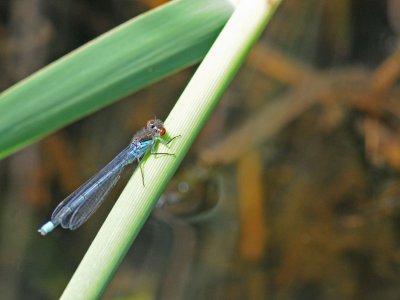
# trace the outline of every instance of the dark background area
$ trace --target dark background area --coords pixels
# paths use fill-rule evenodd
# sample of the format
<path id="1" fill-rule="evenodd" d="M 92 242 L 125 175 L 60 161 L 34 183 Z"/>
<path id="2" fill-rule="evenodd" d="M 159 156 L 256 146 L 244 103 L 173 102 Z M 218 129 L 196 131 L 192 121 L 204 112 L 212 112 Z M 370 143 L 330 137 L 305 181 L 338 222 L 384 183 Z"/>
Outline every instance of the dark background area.
<path id="1" fill-rule="evenodd" d="M 400 92 L 399 87 L 400 63 L 399 41 L 400 29 L 400 4 L 397 0 L 375 1 L 285 0 L 239 72 L 129 252 L 104 295 L 106 299 L 400 299 L 400 138 Z M 194 67 L 178 73 L 89 116 L 0 161 L 0 299 L 56 299 L 61 294 L 132 171 L 129 167 L 120 182 L 97 213 L 77 231 L 72 232 L 59 229 L 44 238 L 36 230 L 49 216 L 58 203 L 115 156 L 127 144 L 134 133 L 153 117 L 165 118 L 195 70 Z M 147 0 L 133 1 L 90 1 L 0 0 L 0 87 L 2 91 L 58 58 L 121 23 L 166 1 Z"/>

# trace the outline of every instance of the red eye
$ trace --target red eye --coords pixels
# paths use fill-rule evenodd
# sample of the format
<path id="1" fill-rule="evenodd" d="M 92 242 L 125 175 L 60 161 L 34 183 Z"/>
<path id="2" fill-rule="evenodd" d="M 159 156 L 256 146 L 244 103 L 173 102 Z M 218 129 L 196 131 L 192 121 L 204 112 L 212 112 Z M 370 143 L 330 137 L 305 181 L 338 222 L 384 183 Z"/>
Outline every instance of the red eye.
<path id="1" fill-rule="evenodd" d="M 161 136 L 165 135 L 166 131 L 165 127 L 164 129 L 163 127 L 160 132 L 160 136 Z"/>
<path id="2" fill-rule="evenodd" d="M 153 121 L 154 120 L 148 120 L 146 124 L 146 126 L 148 126 L 152 125 Z"/>

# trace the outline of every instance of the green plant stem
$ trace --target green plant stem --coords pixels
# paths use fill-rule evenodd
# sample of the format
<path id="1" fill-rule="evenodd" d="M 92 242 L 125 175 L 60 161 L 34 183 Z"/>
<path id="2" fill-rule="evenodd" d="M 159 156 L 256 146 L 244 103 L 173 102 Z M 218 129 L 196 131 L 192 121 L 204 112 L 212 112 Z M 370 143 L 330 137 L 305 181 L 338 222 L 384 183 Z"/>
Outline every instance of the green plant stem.
<path id="1" fill-rule="evenodd" d="M 146 220 L 167 184 L 173 175 L 208 118 L 250 49 L 262 31 L 278 5 L 280 1 L 270 1 L 271 6 L 264 0 L 242 0 L 182 94 L 165 123 L 166 128 L 171 136 L 182 135 L 175 140 L 169 149 L 160 146 L 158 151 L 175 153 L 176 157 L 162 156 L 156 157 L 150 156 L 144 164 L 146 187 L 142 186 L 140 171 L 136 170 L 107 218 L 62 295 L 62 299 L 95 299 L 99 297 Z"/>

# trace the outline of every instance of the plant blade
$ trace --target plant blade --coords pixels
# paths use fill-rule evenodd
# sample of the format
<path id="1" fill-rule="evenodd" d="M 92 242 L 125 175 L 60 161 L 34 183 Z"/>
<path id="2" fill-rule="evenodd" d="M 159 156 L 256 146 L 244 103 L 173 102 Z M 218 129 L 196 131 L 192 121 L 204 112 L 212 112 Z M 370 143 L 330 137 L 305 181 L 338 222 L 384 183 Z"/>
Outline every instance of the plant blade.
<path id="1" fill-rule="evenodd" d="M 198 61 L 204 56 L 233 11 L 233 7 L 229 1 L 203 0 L 190 1 L 186 0 L 177 0 L 132 19 L 65 56 L 0 94 L 0 159 L 54 131 L 166 76 Z"/>

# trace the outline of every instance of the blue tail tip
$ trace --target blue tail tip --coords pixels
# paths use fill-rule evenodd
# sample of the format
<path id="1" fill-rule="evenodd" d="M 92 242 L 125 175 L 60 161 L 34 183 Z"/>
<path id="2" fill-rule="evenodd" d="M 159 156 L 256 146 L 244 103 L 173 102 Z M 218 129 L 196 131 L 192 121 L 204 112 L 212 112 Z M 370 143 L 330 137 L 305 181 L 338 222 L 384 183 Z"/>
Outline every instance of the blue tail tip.
<path id="1" fill-rule="evenodd" d="M 55 225 L 50 221 L 49 221 L 43 225 L 38 231 L 40 234 L 44 236 L 45 235 L 51 232 L 55 227 Z"/>

